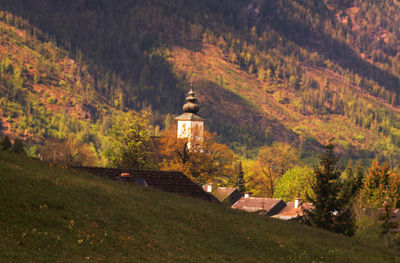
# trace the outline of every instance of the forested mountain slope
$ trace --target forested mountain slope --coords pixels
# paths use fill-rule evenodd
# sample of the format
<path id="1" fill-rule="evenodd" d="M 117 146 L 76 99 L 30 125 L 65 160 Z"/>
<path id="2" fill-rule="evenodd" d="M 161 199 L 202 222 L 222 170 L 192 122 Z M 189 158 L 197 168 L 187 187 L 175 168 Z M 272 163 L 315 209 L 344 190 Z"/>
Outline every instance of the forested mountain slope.
<path id="1" fill-rule="evenodd" d="M 37 35 L 37 28 L 33 29 L 35 34 L 31 34 L 26 30 L 20 30 L 6 22 L 12 19 L 27 26 L 26 22 L 21 19 L 2 12 L 0 16 L 0 105 L 2 129 L 5 134 L 16 134 L 22 137 L 39 139 L 41 138 L 55 136 L 55 133 L 63 132 L 59 125 L 67 125 L 75 119 L 87 120 L 99 118 L 99 113 L 102 107 L 96 106 L 105 101 L 95 93 L 91 92 L 89 86 L 93 85 L 93 78 L 88 72 L 84 64 L 80 64 L 68 56 L 67 52 L 57 47 L 53 41 L 41 41 Z"/>
<path id="2" fill-rule="evenodd" d="M 298 147 L 305 157 L 330 137 L 335 137 L 343 153 L 355 158 L 397 160 L 400 155 L 399 89 L 400 81 L 398 14 L 400 7 L 397 1 L 376 2 L 363 0 L 329 1 L 310 0 L 270 1 L 231 0 L 211 1 L 206 0 L 184 1 L 152 0 L 148 1 L 94 0 L 49 1 L 37 0 L 5 0 L 0 3 L 0 8 L 29 20 L 30 24 L 44 32 L 43 39 L 52 39 L 70 55 L 83 61 L 93 79 L 92 85 L 87 85 L 87 91 L 105 99 L 95 103 L 121 109 L 137 109 L 151 105 L 155 115 L 155 122 L 161 126 L 164 114 L 178 114 L 184 99 L 185 87 L 193 80 L 203 106 L 201 114 L 208 119 L 210 128 L 218 132 L 222 141 L 243 152 L 274 141 L 284 141 Z M 6 23 L 28 31 L 28 26 L 6 18 Z"/>

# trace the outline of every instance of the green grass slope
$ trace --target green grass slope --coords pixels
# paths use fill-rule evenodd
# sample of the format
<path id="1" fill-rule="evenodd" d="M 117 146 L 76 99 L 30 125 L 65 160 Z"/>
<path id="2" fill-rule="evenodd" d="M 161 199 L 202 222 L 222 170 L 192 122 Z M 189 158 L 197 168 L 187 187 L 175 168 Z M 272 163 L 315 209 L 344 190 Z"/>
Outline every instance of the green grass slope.
<path id="1" fill-rule="evenodd" d="M 360 244 L 356 240 L 309 227 L 227 209 L 219 205 L 176 195 L 161 192 L 73 171 L 47 167 L 45 163 L 0 153 L 0 262 L 7 262 L 398 262 L 400 257 L 394 252 L 374 245 Z"/>

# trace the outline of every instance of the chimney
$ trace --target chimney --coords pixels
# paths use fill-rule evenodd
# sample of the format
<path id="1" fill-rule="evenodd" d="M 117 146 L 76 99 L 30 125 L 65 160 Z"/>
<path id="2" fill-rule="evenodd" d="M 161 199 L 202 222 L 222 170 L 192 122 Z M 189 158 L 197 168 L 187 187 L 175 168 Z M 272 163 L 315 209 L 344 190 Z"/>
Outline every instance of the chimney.
<path id="1" fill-rule="evenodd" d="M 294 208 L 298 208 L 300 206 L 301 200 L 300 198 L 296 198 L 294 204 Z"/>
<path id="2" fill-rule="evenodd" d="M 207 192 L 211 193 L 212 191 L 212 185 L 208 184 L 210 185 L 207 185 Z"/>
<path id="3" fill-rule="evenodd" d="M 251 197 L 251 193 L 248 192 L 244 194 L 244 197 L 247 198 Z"/>

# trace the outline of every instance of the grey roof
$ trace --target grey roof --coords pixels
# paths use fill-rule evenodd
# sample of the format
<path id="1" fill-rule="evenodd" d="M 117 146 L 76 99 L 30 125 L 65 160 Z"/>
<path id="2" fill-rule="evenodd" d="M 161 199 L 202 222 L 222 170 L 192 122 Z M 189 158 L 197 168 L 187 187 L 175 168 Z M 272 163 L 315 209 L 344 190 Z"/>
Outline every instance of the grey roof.
<path id="1" fill-rule="evenodd" d="M 187 176 L 180 172 L 176 171 L 160 171 L 138 170 L 126 169 L 110 168 L 88 167 L 73 167 L 76 169 L 97 175 L 109 177 L 110 178 L 116 180 L 140 184 L 141 179 L 149 187 L 163 191 L 170 192 L 193 197 L 213 202 L 220 202 L 215 197 L 210 194 L 205 192 L 201 187 L 192 181 Z"/>
<path id="2" fill-rule="evenodd" d="M 257 212 L 269 215 L 270 216 L 274 215 L 278 213 L 286 206 L 285 202 L 281 199 L 272 198 L 252 197 L 242 197 L 231 207 L 235 209 L 240 209 L 245 211 L 248 212 Z"/>
<path id="3" fill-rule="evenodd" d="M 206 120 L 198 115 L 191 113 L 185 113 L 175 118 L 175 120 L 190 121 L 202 121 Z"/>

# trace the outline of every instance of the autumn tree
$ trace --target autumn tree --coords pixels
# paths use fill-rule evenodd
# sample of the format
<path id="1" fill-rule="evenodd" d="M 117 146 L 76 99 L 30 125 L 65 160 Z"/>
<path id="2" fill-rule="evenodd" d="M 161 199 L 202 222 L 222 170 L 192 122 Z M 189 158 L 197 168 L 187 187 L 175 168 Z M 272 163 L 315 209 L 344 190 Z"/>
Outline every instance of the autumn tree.
<path id="1" fill-rule="evenodd" d="M 334 153 L 334 145 L 330 142 L 324 146 L 325 151 L 320 160 L 321 166 L 313 168 L 316 178 L 316 183 L 313 188 L 315 198 L 309 197 L 309 201 L 313 204 L 313 208 L 305 212 L 307 220 L 312 224 L 330 231 L 351 236 L 355 234 L 355 218 L 351 206 L 351 199 L 346 195 L 341 195 L 342 184 L 340 180 L 341 171 L 337 167 L 338 158 Z"/>
<path id="2" fill-rule="evenodd" d="M 154 167 L 153 157 L 153 152 L 151 151 L 152 143 L 151 131 L 152 129 L 150 122 L 151 117 L 149 112 L 143 110 L 139 112 L 134 111 L 130 111 L 126 113 L 123 113 L 117 116 L 110 132 L 109 146 L 106 152 L 106 157 L 109 161 L 109 165 L 113 167 L 135 169 L 148 169 Z"/>
<path id="3" fill-rule="evenodd" d="M 84 165 L 85 166 L 95 166 L 98 160 L 94 146 L 92 144 L 86 143 L 82 140 L 79 135 L 71 135 L 66 138 L 62 139 L 52 138 L 54 139 L 48 139 L 45 144 L 40 151 L 40 155 L 43 160 L 49 161 L 53 163 L 69 165 L 76 166 Z"/>
<path id="4" fill-rule="evenodd" d="M 368 170 L 368 173 L 365 177 L 363 183 L 362 198 L 364 206 L 376 208 L 382 207 L 386 199 L 389 198 L 394 207 L 397 207 L 400 199 L 400 184 L 399 175 L 391 172 L 389 167 L 387 163 L 383 163 L 381 166 L 376 160 Z"/>
<path id="5" fill-rule="evenodd" d="M 190 143 L 190 149 L 188 146 L 188 139 L 184 138 L 177 138 L 176 133 L 176 126 L 171 125 L 170 129 L 164 131 L 160 139 L 160 153 L 162 157 L 162 161 L 160 165 L 162 170 L 175 170 L 180 171 L 187 175 L 194 181 L 201 184 L 212 183 L 219 185 L 228 185 L 233 183 L 232 180 L 234 173 L 233 163 L 234 159 L 234 154 L 226 145 L 216 142 L 216 134 L 205 130 L 203 134 L 203 141 L 195 140 Z"/>
<path id="6" fill-rule="evenodd" d="M 298 156 L 296 150 L 288 144 L 280 143 L 275 143 L 270 146 L 265 146 L 260 149 L 258 155 L 257 160 L 253 168 L 252 176 L 249 183 L 250 186 L 254 191 L 253 195 L 272 197 L 274 196 L 276 181 L 289 169 L 299 164 Z"/>

